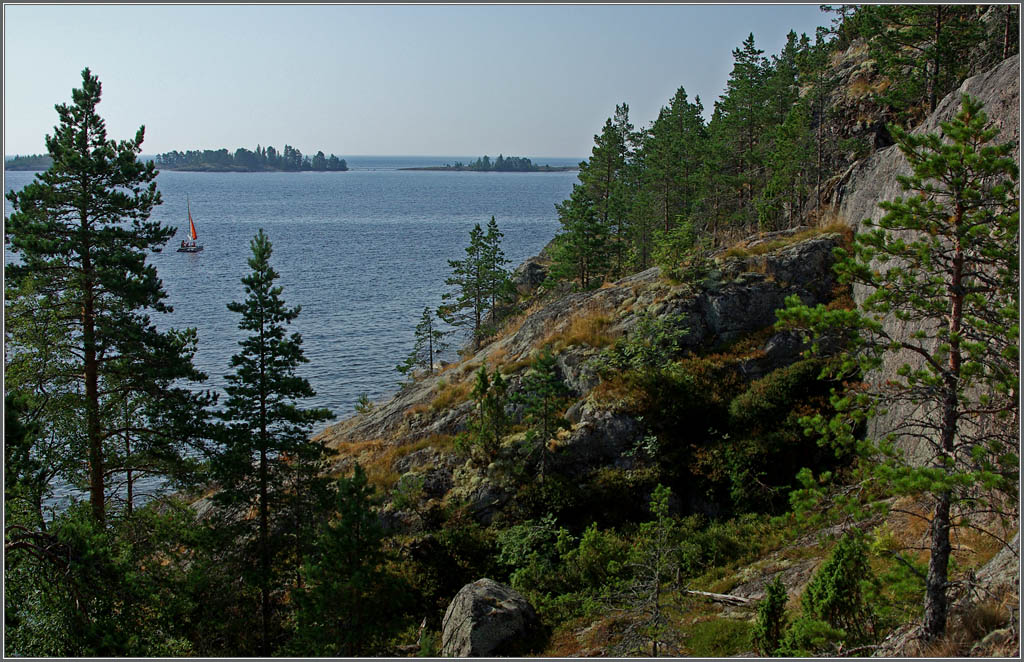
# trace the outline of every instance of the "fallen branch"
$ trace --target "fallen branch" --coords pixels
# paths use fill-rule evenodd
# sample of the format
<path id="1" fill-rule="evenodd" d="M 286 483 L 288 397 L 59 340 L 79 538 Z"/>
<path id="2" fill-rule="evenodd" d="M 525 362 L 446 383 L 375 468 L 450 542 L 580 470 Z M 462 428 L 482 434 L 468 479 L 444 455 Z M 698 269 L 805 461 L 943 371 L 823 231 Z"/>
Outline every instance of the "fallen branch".
<path id="1" fill-rule="evenodd" d="M 714 602 L 718 602 L 735 606 L 747 606 L 756 603 L 753 600 L 737 596 L 693 590 L 685 590 L 684 592 L 688 594 L 696 595 L 707 598 Z"/>

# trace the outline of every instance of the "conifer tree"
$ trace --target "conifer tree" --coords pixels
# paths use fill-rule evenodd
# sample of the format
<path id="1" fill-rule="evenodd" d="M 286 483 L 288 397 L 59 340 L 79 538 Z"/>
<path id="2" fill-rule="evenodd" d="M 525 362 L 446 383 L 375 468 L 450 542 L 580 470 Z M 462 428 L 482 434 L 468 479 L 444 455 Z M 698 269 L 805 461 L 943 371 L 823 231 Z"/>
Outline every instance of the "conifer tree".
<path id="1" fill-rule="evenodd" d="M 496 456 L 502 439 L 509 427 L 509 420 L 506 410 L 508 384 L 497 368 L 489 376 L 485 365 L 481 365 L 477 372 L 471 395 L 476 404 L 476 416 L 472 426 L 476 444 L 481 449 L 484 466 Z"/>
<path id="2" fill-rule="evenodd" d="M 490 306 L 489 313 L 491 325 L 497 324 L 501 315 L 501 307 L 507 304 L 512 298 L 513 290 L 509 273 L 506 267 L 509 263 L 501 247 L 501 240 L 504 236 L 499 228 L 493 215 L 488 223 L 484 236 L 481 257 L 484 265 L 486 286 Z"/>
<path id="3" fill-rule="evenodd" d="M 926 497 L 931 504 L 929 565 L 926 579 L 924 634 L 928 640 L 942 635 L 947 624 L 951 531 L 977 511 L 1004 512 L 1018 502 L 1019 459 L 1019 171 L 1011 156 L 1014 144 L 991 145 L 997 129 L 989 125 L 979 102 L 965 95 L 957 117 L 941 124 L 943 134 L 918 135 L 893 131 L 914 173 L 899 180 L 909 196 L 880 204 L 886 213 L 878 222 L 864 221 L 869 230 L 856 236 L 855 253 L 836 266 L 841 280 L 863 289 L 866 295 L 860 311 L 809 309 L 794 301 L 779 319 L 809 330 L 816 339 L 826 335 L 846 339 L 845 375 L 870 374 L 886 362 L 898 365 L 883 383 L 836 395 L 832 401 L 839 414 L 829 422 L 820 417 L 808 422 L 842 448 L 856 448 L 862 459 L 860 479 L 884 488 L 883 495 L 910 494 Z M 906 414 L 893 431 L 881 439 L 856 440 L 854 426 L 898 403 Z M 815 497 L 806 471 L 804 497 Z M 918 329 L 909 335 L 898 331 L 908 322 Z M 915 462 L 902 448 L 917 447 Z M 858 504 L 839 499 L 836 504 L 855 508 Z M 990 528 L 984 531 L 998 539 L 998 532 Z"/>
<path id="4" fill-rule="evenodd" d="M 270 654 L 271 607 L 270 594 L 276 586 L 279 559 L 289 551 L 286 538 L 274 534 L 275 522 L 294 525 L 296 518 L 288 507 L 322 502 L 327 493 L 326 479 L 318 477 L 329 451 L 322 443 L 310 440 L 311 426 L 330 417 L 327 409 L 301 409 L 297 401 L 316 395 L 308 380 L 296 374 L 297 367 L 306 362 L 299 333 L 286 334 L 286 328 L 298 315 L 301 307 L 287 308 L 281 296 L 283 288 L 274 283 L 280 275 L 270 266 L 272 244 L 261 229 L 250 243 L 252 255 L 248 262 L 253 272 L 242 279 L 246 295 L 245 301 L 228 303 L 228 310 L 240 314 L 239 329 L 250 334 L 240 342 L 241 351 L 230 359 L 234 372 L 228 376 L 227 398 L 219 415 L 224 422 L 222 452 L 213 459 L 214 476 L 221 489 L 213 498 L 238 528 L 239 544 L 252 548 L 242 554 L 249 562 L 249 576 L 260 592 L 261 655 Z M 240 515 L 254 511 L 256 517 L 250 520 Z"/>
<path id="5" fill-rule="evenodd" d="M 929 112 L 934 111 L 939 100 L 968 75 L 971 52 L 983 42 L 984 34 L 974 5 L 871 5 L 858 8 L 855 15 L 858 29 L 868 40 L 872 54 L 879 63 L 881 71 L 890 78 L 892 84 L 882 97 L 900 111 L 912 111 L 915 105 L 922 104 Z"/>
<path id="6" fill-rule="evenodd" d="M 415 329 L 415 336 L 414 347 L 404 362 L 396 366 L 396 370 L 404 375 L 411 376 L 416 367 L 426 367 L 428 374 L 432 374 L 436 356 L 448 347 L 444 340 L 444 333 L 440 330 L 435 328 L 433 316 L 429 307 L 425 307 L 422 314 L 421 319 Z"/>
<path id="7" fill-rule="evenodd" d="M 649 192 L 658 209 L 658 224 L 664 232 L 670 231 L 679 216 L 689 215 L 695 210 L 701 187 L 701 161 L 705 151 L 706 130 L 702 116 L 703 107 L 698 97 L 693 103 L 689 102 L 684 88 L 680 87 L 667 107 L 663 107 L 647 134 L 640 159 L 643 165 L 642 183 Z"/>
<path id="8" fill-rule="evenodd" d="M 608 270 L 608 227 L 595 212 L 593 203 L 580 185 L 575 185 L 569 199 L 556 205 L 562 229 L 556 237 L 552 251 L 552 265 L 549 273 L 553 280 L 576 280 L 583 290 L 601 285 Z"/>
<path id="9" fill-rule="evenodd" d="M 727 216 L 728 223 L 736 225 L 749 225 L 754 219 L 753 201 L 762 186 L 763 172 L 763 152 L 762 133 L 770 106 L 766 104 L 767 96 L 766 80 L 769 72 L 769 67 L 763 56 L 764 51 L 756 48 L 752 32 L 739 48 L 733 50 L 734 65 L 724 95 L 715 104 L 715 113 L 710 130 L 717 135 L 718 149 L 724 149 L 727 161 L 724 170 L 714 175 L 722 181 L 723 188 L 734 192 L 735 200 L 725 200 L 731 211 Z"/>
<path id="10" fill-rule="evenodd" d="M 438 317 L 452 326 L 469 328 L 473 343 L 479 343 L 483 335 L 483 321 L 489 299 L 489 291 L 488 287 L 490 275 L 487 269 L 485 239 L 483 230 L 478 222 L 471 231 L 469 244 L 465 249 L 466 257 L 462 260 L 448 260 L 449 266 L 452 270 L 451 276 L 444 282 L 453 289 L 443 294 L 442 299 L 447 302 L 441 305 L 437 311 Z"/>
<path id="11" fill-rule="evenodd" d="M 102 526 L 106 522 L 109 479 L 111 446 L 125 428 L 110 401 L 127 392 L 144 399 L 145 415 L 132 421 L 132 427 L 145 429 L 150 441 L 166 455 L 181 458 L 184 443 L 201 438 L 203 412 L 210 398 L 186 390 L 184 383 L 206 379 L 193 365 L 188 347 L 193 335 L 158 331 L 149 315 L 170 311 L 161 282 L 146 255 L 165 244 L 176 230 L 149 219 L 153 208 L 161 202 L 154 164 L 137 161 L 145 131 L 141 127 L 132 140 L 108 140 L 104 121 L 97 112 L 102 90 L 98 78 L 87 69 L 82 71 L 82 87 L 72 91 L 73 104 L 56 106 L 60 122 L 45 142 L 54 164 L 21 191 L 6 195 L 14 209 L 5 226 L 5 243 L 21 261 L 7 266 L 8 296 L 29 296 L 38 313 L 53 322 L 67 372 L 28 370 L 46 382 L 33 385 L 42 389 L 60 380 L 61 410 L 53 410 L 51 420 L 62 418 L 64 423 L 46 434 L 78 429 L 83 432 L 65 440 L 69 453 L 87 461 L 89 497 L 93 519 Z M 24 361 L 43 360 L 38 340 L 20 334 L 28 326 L 15 324 L 9 337 Z"/>
<path id="12" fill-rule="evenodd" d="M 295 642 L 291 647 L 295 653 L 316 656 L 368 656 L 385 654 L 389 638 L 404 625 L 403 606 L 409 602 L 403 598 L 410 591 L 385 569 L 384 532 L 371 505 L 374 488 L 368 485 L 365 471 L 357 463 L 351 478 L 340 477 L 337 482 L 336 517 L 316 540 L 315 553 L 303 567 L 304 589 L 296 593 L 297 611 L 297 629 Z"/>
<path id="13" fill-rule="evenodd" d="M 549 347 L 545 347 L 535 358 L 530 369 L 524 377 L 521 384 L 521 391 L 513 397 L 513 401 L 523 405 L 524 420 L 529 427 L 526 440 L 528 445 L 536 445 L 540 458 L 539 480 L 544 481 L 549 455 L 548 444 L 560 428 L 569 428 L 569 423 L 560 414 L 570 393 L 558 373 L 557 362 Z"/>

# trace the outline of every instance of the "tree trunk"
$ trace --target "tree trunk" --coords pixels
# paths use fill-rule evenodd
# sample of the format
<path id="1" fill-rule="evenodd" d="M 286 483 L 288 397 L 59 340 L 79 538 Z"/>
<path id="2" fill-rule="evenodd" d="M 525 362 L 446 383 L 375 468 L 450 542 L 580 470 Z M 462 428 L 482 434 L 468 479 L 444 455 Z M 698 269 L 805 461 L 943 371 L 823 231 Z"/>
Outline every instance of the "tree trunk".
<path id="1" fill-rule="evenodd" d="M 82 248 L 82 270 L 84 275 L 82 316 L 83 334 L 83 355 L 86 403 L 86 424 L 88 443 L 88 456 L 90 479 L 90 501 L 94 520 L 102 527 L 105 525 L 105 498 L 104 461 L 99 410 L 98 365 L 93 283 L 92 282 L 92 263 L 88 246 Z M 84 235 L 89 223 L 83 212 L 81 219 Z"/>
<path id="2" fill-rule="evenodd" d="M 946 461 L 954 456 L 954 447 L 957 430 L 959 401 L 958 392 L 962 358 L 958 339 L 962 324 L 964 295 L 962 289 L 964 258 L 961 243 L 956 239 L 949 285 L 950 313 L 948 325 L 951 336 L 950 340 L 949 369 L 944 379 L 945 395 L 941 414 L 940 449 L 936 464 L 943 469 L 947 467 Z M 951 493 L 947 490 L 939 493 L 932 522 L 930 558 L 926 586 L 926 595 L 924 631 L 925 638 L 931 640 L 945 633 L 948 608 L 947 589 L 948 565 L 951 552 L 950 531 Z M 952 218 L 953 224 L 958 227 L 963 219 L 963 208 L 958 204 Z"/>
<path id="3" fill-rule="evenodd" d="M 933 516 L 931 536 L 931 554 L 926 582 L 926 598 L 924 624 L 924 635 L 926 640 L 931 640 L 945 633 L 948 607 L 946 590 L 947 584 L 948 563 L 951 551 L 950 536 L 950 496 L 948 492 L 944 492 L 939 495 Z"/>

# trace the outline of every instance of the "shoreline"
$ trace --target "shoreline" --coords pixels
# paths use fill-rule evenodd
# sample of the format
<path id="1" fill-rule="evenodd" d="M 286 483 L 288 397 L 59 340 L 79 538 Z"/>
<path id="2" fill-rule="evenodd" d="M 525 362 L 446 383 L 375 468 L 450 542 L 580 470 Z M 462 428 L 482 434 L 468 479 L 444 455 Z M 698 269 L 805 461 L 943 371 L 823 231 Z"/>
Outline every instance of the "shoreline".
<path id="1" fill-rule="evenodd" d="M 579 166 L 540 166 L 534 169 L 528 170 L 483 170 L 467 167 L 443 166 L 421 166 L 419 167 L 405 167 L 395 169 L 401 171 L 439 171 L 462 172 L 503 173 L 522 173 L 524 174 L 542 172 L 562 172 L 579 171 Z"/>

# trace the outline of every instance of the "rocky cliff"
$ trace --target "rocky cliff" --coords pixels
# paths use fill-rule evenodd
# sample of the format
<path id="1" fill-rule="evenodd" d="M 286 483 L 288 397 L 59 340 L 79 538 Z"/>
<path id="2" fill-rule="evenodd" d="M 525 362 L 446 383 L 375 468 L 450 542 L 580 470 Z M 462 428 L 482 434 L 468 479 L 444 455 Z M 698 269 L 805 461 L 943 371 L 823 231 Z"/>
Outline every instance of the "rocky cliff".
<path id="1" fill-rule="evenodd" d="M 945 97 L 935 110 L 913 133 L 918 134 L 941 132 L 941 123 L 951 120 L 960 108 L 961 94 L 968 94 L 981 100 L 991 123 L 1000 129 L 996 142 L 1015 142 L 1017 146 L 1014 155 L 1019 165 L 1020 121 L 1020 60 L 1016 55 L 986 73 L 967 79 L 957 91 Z M 881 201 L 890 201 L 904 194 L 896 177 L 910 174 L 910 168 L 904 156 L 897 146 L 890 146 L 877 152 L 857 165 L 842 184 L 838 211 L 841 218 L 857 231 L 861 228 L 865 219 L 878 220 L 884 214 L 878 206 Z M 882 436 L 895 428 L 898 423 L 906 418 L 908 413 L 905 407 L 894 407 L 870 423 L 869 434 Z M 907 351 L 890 359 L 885 367 L 869 378 L 873 383 L 883 383 L 904 363 L 919 365 L 919 359 Z M 887 330 L 897 338 L 907 338 L 917 330 L 915 326 L 891 318 L 885 321 Z M 924 459 L 924 451 L 912 444 L 903 448 L 912 457 Z M 859 287 L 854 290 L 854 300 L 860 304 L 868 294 Z"/>

